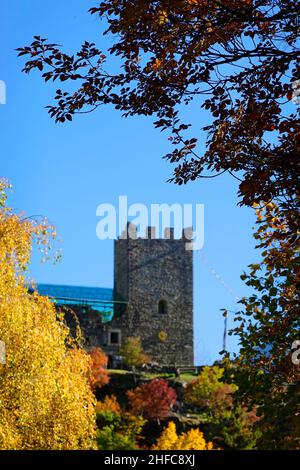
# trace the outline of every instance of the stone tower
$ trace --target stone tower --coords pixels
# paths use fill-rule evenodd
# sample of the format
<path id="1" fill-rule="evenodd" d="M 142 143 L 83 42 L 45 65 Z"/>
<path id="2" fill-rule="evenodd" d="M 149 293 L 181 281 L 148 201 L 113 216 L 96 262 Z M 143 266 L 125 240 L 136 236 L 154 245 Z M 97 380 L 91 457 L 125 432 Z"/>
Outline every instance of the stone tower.
<path id="1" fill-rule="evenodd" d="M 183 234 L 182 239 L 174 239 L 174 229 L 165 229 L 165 239 L 155 239 L 155 228 L 149 227 L 145 238 L 137 238 L 135 225 L 129 224 L 127 230 L 127 237 L 123 235 L 115 241 L 114 276 L 114 286 L 115 298 L 127 301 L 126 313 L 117 318 L 115 317 L 110 327 L 111 346 L 115 342 L 123 343 L 129 336 L 141 336 L 144 351 L 154 360 L 163 365 L 181 366 L 193 366 L 194 362 L 193 351 L 193 251 L 186 249 L 187 240 Z"/>

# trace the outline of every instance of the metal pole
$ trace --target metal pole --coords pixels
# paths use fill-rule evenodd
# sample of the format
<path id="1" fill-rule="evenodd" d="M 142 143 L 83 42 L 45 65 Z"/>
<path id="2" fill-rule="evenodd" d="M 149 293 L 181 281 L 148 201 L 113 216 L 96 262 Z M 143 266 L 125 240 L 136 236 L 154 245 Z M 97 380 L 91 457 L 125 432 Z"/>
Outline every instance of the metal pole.
<path id="1" fill-rule="evenodd" d="M 224 316 L 224 327 L 223 344 L 223 351 L 226 351 L 227 343 L 227 327 L 228 313 L 229 312 L 225 311 Z"/>

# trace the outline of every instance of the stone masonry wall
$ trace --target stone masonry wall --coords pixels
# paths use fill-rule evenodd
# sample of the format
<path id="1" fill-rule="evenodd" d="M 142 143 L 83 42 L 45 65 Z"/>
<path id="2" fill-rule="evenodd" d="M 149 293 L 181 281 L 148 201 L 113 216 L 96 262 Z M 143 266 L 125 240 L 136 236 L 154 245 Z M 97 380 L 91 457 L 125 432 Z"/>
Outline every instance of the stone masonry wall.
<path id="1" fill-rule="evenodd" d="M 126 314 L 120 318 L 113 321 L 111 327 L 122 329 L 122 343 L 128 336 L 140 336 L 145 350 L 153 360 L 166 365 L 181 365 L 192 366 L 194 361 L 193 354 L 193 251 L 185 249 L 186 239 L 154 239 L 120 239 L 115 242 L 115 291 L 117 295 L 123 296 L 128 302 Z M 159 313 L 158 305 L 160 300 L 164 301 L 167 307 L 167 313 Z"/>

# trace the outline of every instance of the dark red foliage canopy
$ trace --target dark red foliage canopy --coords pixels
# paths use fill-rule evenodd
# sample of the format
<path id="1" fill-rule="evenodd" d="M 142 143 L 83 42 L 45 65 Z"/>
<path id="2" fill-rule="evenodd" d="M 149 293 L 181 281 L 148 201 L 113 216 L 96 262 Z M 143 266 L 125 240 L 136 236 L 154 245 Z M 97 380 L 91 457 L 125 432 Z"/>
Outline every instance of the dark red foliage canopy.
<path id="1" fill-rule="evenodd" d="M 176 402 L 176 393 L 172 387 L 170 387 L 167 381 L 163 379 L 155 379 L 147 383 L 136 388 L 135 390 L 127 392 L 127 394 L 132 411 L 136 414 L 141 415 L 149 419 L 165 419 L 169 414 L 171 406 Z"/>

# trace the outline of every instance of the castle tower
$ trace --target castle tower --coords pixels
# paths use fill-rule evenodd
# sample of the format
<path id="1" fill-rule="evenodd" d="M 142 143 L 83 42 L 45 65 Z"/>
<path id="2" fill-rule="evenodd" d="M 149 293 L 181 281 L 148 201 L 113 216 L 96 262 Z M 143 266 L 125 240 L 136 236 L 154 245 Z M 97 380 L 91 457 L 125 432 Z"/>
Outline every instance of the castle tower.
<path id="1" fill-rule="evenodd" d="M 187 240 L 183 234 L 182 239 L 174 239 L 174 229 L 165 229 L 165 239 L 156 239 L 154 227 L 148 227 L 146 237 L 141 239 L 137 237 L 135 225 L 129 224 L 127 230 L 115 243 L 114 276 L 114 289 L 116 298 L 127 301 L 126 313 L 113 321 L 111 327 L 111 345 L 115 340 L 122 344 L 129 336 L 141 336 L 144 351 L 154 360 L 163 365 L 182 366 L 192 366 L 194 362 L 193 351 L 193 251 L 186 249 Z"/>

